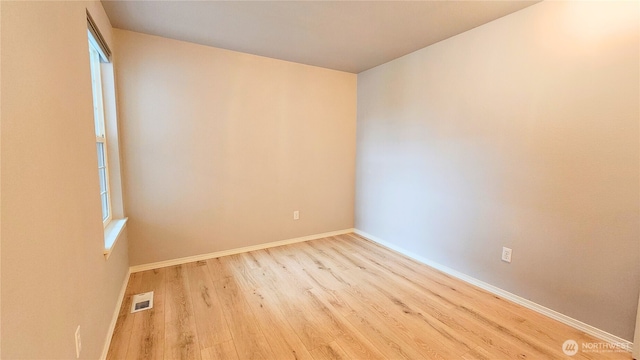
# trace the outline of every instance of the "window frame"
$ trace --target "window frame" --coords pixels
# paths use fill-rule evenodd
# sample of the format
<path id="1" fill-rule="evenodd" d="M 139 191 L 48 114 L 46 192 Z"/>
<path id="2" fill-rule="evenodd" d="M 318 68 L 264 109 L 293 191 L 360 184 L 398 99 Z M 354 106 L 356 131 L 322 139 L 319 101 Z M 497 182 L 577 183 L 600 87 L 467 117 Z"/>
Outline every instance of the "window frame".
<path id="1" fill-rule="evenodd" d="M 111 199 L 111 195 L 109 171 L 108 152 L 106 133 L 105 114 L 102 81 L 101 63 L 110 61 L 95 38 L 92 32 L 88 28 L 87 32 L 88 38 L 92 88 L 92 96 L 96 142 L 96 149 L 98 161 L 98 172 L 100 188 L 100 198 L 102 214 L 103 227 L 106 228 L 113 219 L 113 209 Z"/>

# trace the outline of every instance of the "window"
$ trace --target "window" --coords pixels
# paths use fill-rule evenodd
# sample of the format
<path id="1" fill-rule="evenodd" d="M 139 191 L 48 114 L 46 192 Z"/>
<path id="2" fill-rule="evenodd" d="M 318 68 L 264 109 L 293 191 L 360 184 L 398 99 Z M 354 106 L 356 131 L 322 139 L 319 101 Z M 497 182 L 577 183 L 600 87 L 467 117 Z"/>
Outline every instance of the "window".
<path id="1" fill-rule="evenodd" d="M 112 219 L 111 196 L 109 182 L 109 174 L 104 110 L 102 89 L 101 68 L 101 62 L 108 62 L 107 56 L 98 43 L 91 31 L 88 31 L 89 43 L 89 50 L 91 70 L 91 75 L 93 99 L 93 106 L 98 164 L 98 169 L 100 188 L 100 195 L 102 207 L 102 215 L 103 225 L 106 227 Z"/>
<path id="2" fill-rule="evenodd" d="M 87 10 L 88 47 L 90 66 L 90 77 L 92 88 L 92 96 L 97 157 L 97 167 L 99 178 L 99 187 L 100 193 L 95 195 L 101 197 L 102 217 L 104 229 L 104 257 L 108 259 L 114 247 L 128 220 L 124 215 L 119 155 L 118 124 L 117 118 L 114 71 L 110 49 Z"/>

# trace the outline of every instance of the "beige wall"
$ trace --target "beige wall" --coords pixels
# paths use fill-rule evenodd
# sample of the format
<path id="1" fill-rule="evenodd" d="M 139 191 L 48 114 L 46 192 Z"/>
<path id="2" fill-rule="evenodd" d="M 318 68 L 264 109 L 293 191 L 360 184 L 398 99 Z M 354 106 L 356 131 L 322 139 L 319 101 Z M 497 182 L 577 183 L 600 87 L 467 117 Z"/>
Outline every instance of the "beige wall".
<path id="1" fill-rule="evenodd" d="M 130 256 L 132 265 L 154 262 L 349 228 L 353 228 L 354 200 L 356 94 L 356 75 L 240 53 L 126 31 L 114 30 L 119 57 L 117 77 L 122 128 L 125 204 L 129 216 Z M 300 220 L 293 221 L 293 210 L 300 210 Z"/>
<path id="2" fill-rule="evenodd" d="M 90 10 L 106 38 L 111 41 L 110 26 L 99 2 L 8 2 L 2 1 L 1 97 L 2 237 L 2 307 L 2 359 L 75 358 L 74 333 L 77 325 L 81 326 L 83 348 L 81 358 L 96 359 L 101 354 L 118 295 L 128 268 L 126 233 L 120 239 L 109 260 L 105 261 L 103 254 L 103 232 L 98 183 L 87 38 L 86 7 Z"/>
<path id="3" fill-rule="evenodd" d="M 358 75 L 356 227 L 408 250 L 629 340 L 632 340 L 640 280 L 639 184 L 639 31 L 637 2 L 543 2 Z M 513 262 L 509 264 L 500 261 L 502 245 L 513 248 Z"/>

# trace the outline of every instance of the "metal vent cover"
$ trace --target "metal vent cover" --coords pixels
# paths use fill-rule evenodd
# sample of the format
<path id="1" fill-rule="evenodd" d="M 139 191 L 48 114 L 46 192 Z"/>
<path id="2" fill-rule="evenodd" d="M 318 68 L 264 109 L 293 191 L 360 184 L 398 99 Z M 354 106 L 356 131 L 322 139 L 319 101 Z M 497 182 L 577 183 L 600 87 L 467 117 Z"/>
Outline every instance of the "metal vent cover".
<path id="1" fill-rule="evenodd" d="M 154 292 L 153 291 L 139 294 L 133 296 L 131 309 L 131 313 L 133 313 L 153 308 L 153 298 Z"/>

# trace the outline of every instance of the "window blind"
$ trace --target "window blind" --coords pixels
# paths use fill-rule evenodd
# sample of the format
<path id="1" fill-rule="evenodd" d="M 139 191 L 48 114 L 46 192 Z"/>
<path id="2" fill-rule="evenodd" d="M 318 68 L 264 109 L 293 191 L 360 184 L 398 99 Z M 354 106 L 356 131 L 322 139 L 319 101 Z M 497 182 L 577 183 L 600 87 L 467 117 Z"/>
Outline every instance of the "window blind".
<path id="1" fill-rule="evenodd" d="M 92 35 L 100 49 L 102 51 L 102 55 L 105 57 L 104 62 L 111 62 L 111 52 L 104 38 L 101 34 L 97 26 L 87 10 L 87 16 L 88 30 Z"/>

